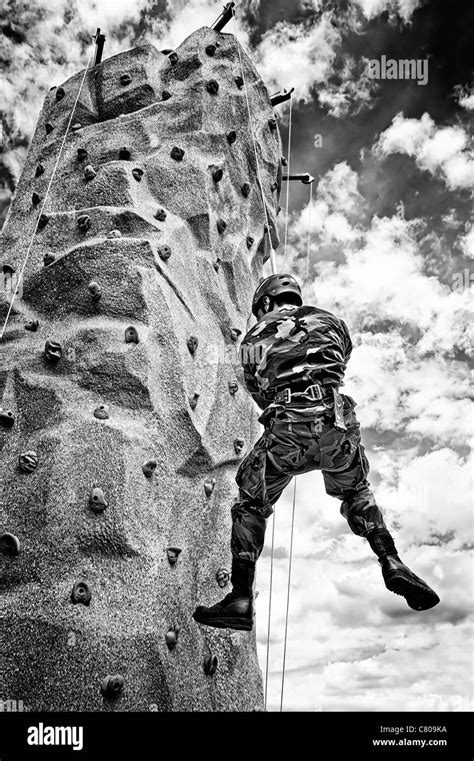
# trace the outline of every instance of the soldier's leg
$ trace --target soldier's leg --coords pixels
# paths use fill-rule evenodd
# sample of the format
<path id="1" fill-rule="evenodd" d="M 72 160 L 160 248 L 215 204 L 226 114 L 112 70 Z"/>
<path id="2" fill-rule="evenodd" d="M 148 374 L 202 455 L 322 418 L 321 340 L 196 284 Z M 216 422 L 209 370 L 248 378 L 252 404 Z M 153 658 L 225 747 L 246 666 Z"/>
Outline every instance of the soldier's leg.
<path id="1" fill-rule="evenodd" d="M 232 530 L 231 539 L 232 567 L 231 574 L 232 590 L 224 599 L 211 607 L 199 606 L 193 614 L 193 618 L 200 623 L 219 628 L 229 628 L 250 630 L 253 625 L 253 608 L 255 573 L 256 562 L 263 548 L 265 534 L 266 520 L 273 511 L 272 505 L 292 478 L 274 467 L 267 457 L 268 438 L 266 434 L 259 439 L 250 453 L 244 458 L 237 472 L 236 479 L 239 489 L 239 500 L 232 508 Z"/>
<path id="2" fill-rule="evenodd" d="M 392 537 L 386 526 L 367 479 L 369 464 L 359 437 L 349 437 L 342 445 L 346 445 L 347 455 L 347 462 L 344 467 L 339 466 L 337 470 L 322 470 L 327 493 L 342 500 L 341 513 L 347 520 L 350 528 L 356 534 L 366 538 L 371 548 L 378 558 L 381 565 L 385 585 L 391 591 L 404 596 L 409 606 L 415 610 L 425 610 L 439 603 L 439 598 L 427 583 L 413 573 L 400 559 Z"/>

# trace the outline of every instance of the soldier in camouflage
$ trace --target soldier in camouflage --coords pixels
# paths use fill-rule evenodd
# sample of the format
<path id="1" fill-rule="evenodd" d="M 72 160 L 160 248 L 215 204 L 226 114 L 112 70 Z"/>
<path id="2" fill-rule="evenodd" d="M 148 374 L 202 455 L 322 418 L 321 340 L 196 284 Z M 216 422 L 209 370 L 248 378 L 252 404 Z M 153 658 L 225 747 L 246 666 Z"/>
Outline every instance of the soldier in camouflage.
<path id="1" fill-rule="evenodd" d="M 260 284 L 254 295 L 252 310 L 258 320 L 242 341 L 240 352 L 246 387 L 262 411 L 259 421 L 264 425 L 264 433 L 238 468 L 236 479 L 239 489 L 239 500 L 232 508 L 232 591 L 221 601 L 211 607 L 199 606 L 192 616 L 197 622 L 215 627 L 250 630 L 253 625 L 253 610 L 255 567 L 264 545 L 266 522 L 282 492 L 295 475 L 318 469 L 322 472 L 327 493 L 341 500 L 341 512 L 355 534 L 365 537 L 379 560 L 387 589 L 404 597 L 413 610 L 425 610 L 439 603 L 438 595 L 401 561 L 368 482 L 369 464 L 361 441 L 359 424 L 354 410 L 356 403 L 351 397 L 339 391 L 353 346 L 346 324 L 328 311 L 303 304 L 299 285 L 291 275 L 272 275 Z"/>

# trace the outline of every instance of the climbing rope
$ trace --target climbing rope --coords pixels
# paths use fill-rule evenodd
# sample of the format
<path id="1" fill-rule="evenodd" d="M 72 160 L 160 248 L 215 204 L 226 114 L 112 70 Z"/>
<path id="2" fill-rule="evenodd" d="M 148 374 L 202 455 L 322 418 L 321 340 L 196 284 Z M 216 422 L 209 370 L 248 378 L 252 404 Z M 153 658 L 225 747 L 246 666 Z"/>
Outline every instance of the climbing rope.
<path id="1" fill-rule="evenodd" d="M 31 238 L 17 281 L 0 336 L 0 340 L 2 340 L 13 306 L 23 275 L 31 250 L 39 222 L 46 204 L 48 196 L 61 156 L 74 114 L 91 61 L 94 54 L 94 49 L 93 49 L 86 66 L 80 85 L 63 138 L 61 145 L 45 195 L 40 211 L 37 218 Z"/>
<path id="2" fill-rule="evenodd" d="M 306 261 L 306 283 L 308 282 L 309 274 L 310 252 L 311 225 L 312 198 L 313 192 L 313 183 L 310 183 L 310 198 L 309 202 L 308 223 L 307 250 Z"/>
<path id="3" fill-rule="evenodd" d="M 285 222 L 284 251 L 284 268 L 286 272 L 287 262 L 286 252 L 287 242 L 288 214 L 289 200 L 289 188 L 290 182 L 287 180 L 286 197 Z M 287 162 L 287 174 L 290 175 L 291 149 L 291 140 L 292 118 L 292 98 L 290 98 L 289 126 L 288 137 Z"/>
<path id="4" fill-rule="evenodd" d="M 274 510 L 272 526 L 272 539 L 271 552 L 270 571 L 269 594 L 268 624 L 267 631 L 267 645 L 266 660 L 265 681 L 264 704 L 265 711 L 267 706 L 268 679 L 269 661 L 270 639 L 271 617 L 272 590 L 273 570 L 274 548 L 275 526 L 275 510 Z"/>
<path id="5" fill-rule="evenodd" d="M 260 172 L 252 120 L 247 88 L 241 53 L 241 46 L 237 36 L 237 29 L 235 9 L 232 7 L 232 11 L 234 26 L 234 34 L 239 58 L 242 77 L 249 121 L 257 172 L 258 181 L 266 223 L 266 228 L 268 236 L 270 248 L 270 258 L 273 275 L 277 272 L 275 252 L 272 245 L 268 215 L 265 200 Z"/>
<path id="6" fill-rule="evenodd" d="M 296 495 L 296 476 L 294 480 L 293 501 L 290 542 L 289 564 L 287 593 L 287 600 L 285 622 L 284 649 L 283 657 L 282 676 L 280 706 L 280 712 L 282 711 L 283 705 L 284 686 L 286 658 L 287 636 L 289 611 L 291 580 L 292 555 L 294 526 L 295 513 Z"/>

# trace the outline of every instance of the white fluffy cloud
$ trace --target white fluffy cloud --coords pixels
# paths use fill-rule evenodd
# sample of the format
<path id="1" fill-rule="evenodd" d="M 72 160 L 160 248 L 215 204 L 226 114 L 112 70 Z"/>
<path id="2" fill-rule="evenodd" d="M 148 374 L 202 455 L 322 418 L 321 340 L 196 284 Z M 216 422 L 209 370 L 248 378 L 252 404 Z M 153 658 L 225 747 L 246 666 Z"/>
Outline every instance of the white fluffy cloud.
<path id="1" fill-rule="evenodd" d="M 424 113 L 420 119 L 407 119 L 401 114 L 396 114 L 390 126 L 380 136 L 373 150 L 378 154 L 384 156 L 395 153 L 406 154 L 413 157 L 420 168 L 428 171 L 435 175 L 439 173 L 443 178 L 450 189 L 474 189 L 474 154 L 470 146 L 469 137 L 461 126 L 437 127 L 428 113 Z"/>

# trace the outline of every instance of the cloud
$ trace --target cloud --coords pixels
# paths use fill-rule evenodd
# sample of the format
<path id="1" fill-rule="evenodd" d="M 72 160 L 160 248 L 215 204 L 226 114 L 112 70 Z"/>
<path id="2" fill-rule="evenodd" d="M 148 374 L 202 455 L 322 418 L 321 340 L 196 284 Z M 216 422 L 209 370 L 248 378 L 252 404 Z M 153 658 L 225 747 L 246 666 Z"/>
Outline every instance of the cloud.
<path id="1" fill-rule="evenodd" d="M 418 166 L 434 175 L 440 175 L 450 189 L 474 189 L 474 153 L 470 148 L 468 135 L 461 126 L 437 127 L 428 113 L 424 113 L 420 119 L 406 119 L 401 112 L 394 117 L 391 125 L 380 135 L 373 149 L 381 157 L 396 153 L 403 153 L 414 157 Z"/>
<path id="2" fill-rule="evenodd" d="M 366 18 L 370 20 L 378 16 L 384 12 L 389 12 L 391 15 L 398 14 L 406 23 L 409 22 L 415 10 L 422 5 L 422 0 L 353 0 L 354 4 L 360 8 Z"/>

